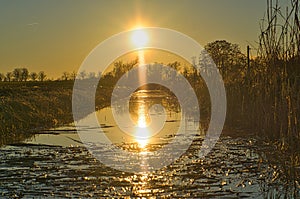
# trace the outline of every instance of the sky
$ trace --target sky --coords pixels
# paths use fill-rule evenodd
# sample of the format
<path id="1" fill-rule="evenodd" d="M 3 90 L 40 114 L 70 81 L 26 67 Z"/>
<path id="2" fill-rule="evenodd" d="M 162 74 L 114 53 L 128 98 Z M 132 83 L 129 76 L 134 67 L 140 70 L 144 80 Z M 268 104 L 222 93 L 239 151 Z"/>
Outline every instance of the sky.
<path id="1" fill-rule="evenodd" d="M 137 26 L 169 28 L 184 33 L 199 42 L 203 46 L 209 42 L 223 39 L 241 46 L 242 51 L 245 51 L 247 45 L 256 45 L 259 33 L 259 24 L 264 15 L 266 8 L 266 0 L 157 0 L 90 0 L 86 1 L 78 0 L 0 0 L 0 72 L 5 73 L 17 67 L 25 67 L 32 71 L 45 71 L 48 78 L 58 78 L 65 71 L 76 72 L 89 52 L 101 42 L 113 35 L 133 28 Z"/>

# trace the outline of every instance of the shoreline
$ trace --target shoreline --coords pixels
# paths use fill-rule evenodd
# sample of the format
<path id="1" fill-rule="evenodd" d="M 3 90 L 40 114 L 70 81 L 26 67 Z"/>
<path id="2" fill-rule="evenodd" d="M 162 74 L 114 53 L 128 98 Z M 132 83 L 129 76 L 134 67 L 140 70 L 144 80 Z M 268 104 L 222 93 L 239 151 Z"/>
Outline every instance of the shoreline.
<path id="1" fill-rule="evenodd" d="M 0 103 L 0 116 L 1 120 L 0 131 L 0 145 L 5 145 L 5 144 L 21 140 L 29 137 L 39 130 L 63 125 L 72 122 L 73 118 L 71 113 L 72 105 L 71 101 L 72 99 L 72 93 L 73 83 L 69 81 L 65 82 L 17 82 L 1 83 L 0 88 L 2 92 Z"/>

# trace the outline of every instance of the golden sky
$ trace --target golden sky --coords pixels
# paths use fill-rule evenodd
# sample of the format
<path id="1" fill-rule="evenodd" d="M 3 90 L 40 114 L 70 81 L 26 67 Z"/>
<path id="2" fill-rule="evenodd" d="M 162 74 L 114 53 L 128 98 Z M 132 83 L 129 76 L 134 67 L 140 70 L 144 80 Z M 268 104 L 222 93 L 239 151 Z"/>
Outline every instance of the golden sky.
<path id="1" fill-rule="evenodd" d="M 77 71 L 84 59 L 95 46 L 109 37 L 120 32 L 131 29 L 136 26 L 146 26 L 168 28 L 184 33 L 197 41 L 203 46 L 209 42 L 224 39 L 233 43 L 239 43 L 243 52 L 247 44 L 256 45 L 259 33 L 259 21 L 263 18 L 266 5 L 265 0 L 188 0 L 184 1 L 176 0 L 117 0 L 107 1 L 91 0 L 87 1 L 73 0 L 25 0 L 1 0 L 0 5 L 0 72 L 5 73 L 17 67 L 26 67 L 31 71 L 45 71 L 48 77 L 58 78 L 65 71 Z"/>

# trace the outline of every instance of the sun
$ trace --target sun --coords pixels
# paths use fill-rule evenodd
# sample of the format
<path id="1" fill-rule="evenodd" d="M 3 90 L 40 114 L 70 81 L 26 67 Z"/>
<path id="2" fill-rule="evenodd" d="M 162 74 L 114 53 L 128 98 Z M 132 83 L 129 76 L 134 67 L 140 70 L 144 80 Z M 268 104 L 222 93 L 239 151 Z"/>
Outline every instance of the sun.
<path id="1" fill-rule="evenodd" d="M 137 29 L 135 30 L 134 30 L 132 34 L 131 39 L 132 42 L 135 46 L 136 47 L 140 48 L 145 46 L 148 42 L 149 39 L 147 33 L 142 29 Z"/>

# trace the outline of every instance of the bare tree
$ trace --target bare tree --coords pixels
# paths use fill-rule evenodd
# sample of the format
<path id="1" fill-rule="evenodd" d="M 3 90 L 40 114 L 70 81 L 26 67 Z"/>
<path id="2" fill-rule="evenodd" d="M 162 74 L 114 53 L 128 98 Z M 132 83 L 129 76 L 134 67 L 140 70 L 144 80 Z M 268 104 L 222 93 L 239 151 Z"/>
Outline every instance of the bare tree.
<path id="1" fill-rule="evenodd" d="M 62 80 L 67 81 L 69 78 L 69 73 L 67 72 L 63 72 L 62 76 Z"/>
<path id="2" fill-rule="evenodd" d="M 36 72 L 32 72 L 31 74 L 30 72 L 30 77 L 32 81 L 36 81 L 38 77 L 38 74 Z"/>
<path id="3" fill-rule="evenodd" d="M 0 81 L 4 81 L 5 77 L 5 75 L 1 73 L 0 74 Z"/>
<path id="4" fill-rule="evenodd" d="M 90 72 L 88 76 L 89 79 L 91 79 L 95 78 L 95 72 Z"/>
<path id="5" fill-rule="evenodd" d="M 97 75 L 98 78 L 101 78 L 102 76 L 102 72 L 100 70 Z"/>
<path id="6" fill-rule="evenodd" d="M 27 68 L 22 68 L 20 69 L 21 73 L 20 75 L 21 81 L 27 81 L 27 80 L 29 77 L 29 72 Z"/>
<path id="7" fill-rule="evenodd" d="M 73 80 L 75 80 L 77 75 L 78 74 L 74 71 L 70 74 L 70 78 Z"/>
<path id="8" fill-rule="evenodd" d="M 12 73 L 11 72 L 7 72 L 6 75 L 6 80 L 10 82 L 12 77 Z"/>
<path id="9" fill-rule="evenodd" d="M 112 72 L 113 74 L 117 79 L 130 70 L 136 65 L 138 64 L 138 60 L 136 57 L 136 59 L 130 62 L 124 63 L 122 62 L 124 61 L 118 61 L 114 63 L 114 67 Z"/>
<path id="10" fill-rule="evenodd" d="M 22 73 L 20 68 L 15 68 L 12 73 L 14 80 L 15 81 L 21 81 L 21 73 Z"/>
<path id="11" fill-rule="evenodd" d="M 46 76 L 45 72 L 44 71 L 40 71 L 38 75 L 38 77 L 39 81 L 43 82 L 45 80 Z"/>
<path id="12" fill-rule="evenodd" d="M 87 75 L 85 71 L 81 71 L 79 75 L 81 79 L 85 79 Z"/>

